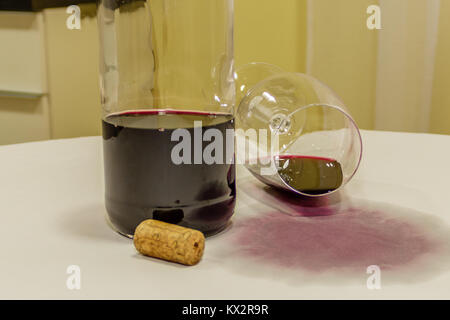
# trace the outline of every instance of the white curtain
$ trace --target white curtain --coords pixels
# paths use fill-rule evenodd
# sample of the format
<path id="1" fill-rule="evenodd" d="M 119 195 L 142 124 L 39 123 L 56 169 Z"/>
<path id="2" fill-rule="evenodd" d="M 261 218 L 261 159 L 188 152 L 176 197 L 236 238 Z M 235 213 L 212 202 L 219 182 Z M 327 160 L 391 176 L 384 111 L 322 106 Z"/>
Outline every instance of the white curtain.
<path id="1" fill-rule="evenodd" d="M 450 80 L 441 70 L 450 66 L 449 57 L 442 59 L 442 52 L 446 52 L 447 44 L 446 37 L 450 37 L 447 23 L 442 20 L 450 6 L 440 0 L 307 0 L 307 72 L 320 79 L 335 89 L 343 99 L 362 128 L 369 129 L 395 131 L 447 133 L 446 125 L 435 125 L 441 116 L 450 113 L 443 90 Z M 366 23 L 369 16 L 366 9 L 373 4 L 379 5 L 381 12 L 381 30 L 369 30 Z M 436 62 L 436 49 L 440 46 L 439 66 Z M 450 118 L 448 124 L 450 133 Z"/>
<path id="2" fill-rule="evenodd" d="M 375 120 L 375 129 L 386 130 L 428 132 L 430 128 L 430 118 L 432 103 L 432 94 L 439 23 L 439 16 L 440 0 L 380 0 L 380 6 L 382 14 L 382 29 L 379 33 L 378 44 L 377 76 L 376 89 Z"/>

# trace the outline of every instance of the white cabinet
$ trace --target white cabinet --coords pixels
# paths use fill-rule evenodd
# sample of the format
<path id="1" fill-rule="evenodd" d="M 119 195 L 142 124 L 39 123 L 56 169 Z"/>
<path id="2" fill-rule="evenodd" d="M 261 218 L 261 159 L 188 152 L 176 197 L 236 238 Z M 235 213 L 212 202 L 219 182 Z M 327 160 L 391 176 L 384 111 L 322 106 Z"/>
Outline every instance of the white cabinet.
<path id="1" fill-rule="evenodd" d="M 50 138 L 50 123 L 48 99 L 46 95 L 46 76 L 44 26 L 42 13 L 16 12 L 0 12 L 0 144 L 14 143 L 47 139 Z"/>
<path id="2" fill-rule="evenodd" d="M 98 38 L 96 17 L 96 4 L 80 4 L 82 12 L 81 30 L 70 30 L 65 26 L 68 15 L 65 7 L 45 9 L 40 12 L 0 12 L 0 145 L 32 141 L 94 135 L 100 134 L 101 112 L 98 79 Z"/>

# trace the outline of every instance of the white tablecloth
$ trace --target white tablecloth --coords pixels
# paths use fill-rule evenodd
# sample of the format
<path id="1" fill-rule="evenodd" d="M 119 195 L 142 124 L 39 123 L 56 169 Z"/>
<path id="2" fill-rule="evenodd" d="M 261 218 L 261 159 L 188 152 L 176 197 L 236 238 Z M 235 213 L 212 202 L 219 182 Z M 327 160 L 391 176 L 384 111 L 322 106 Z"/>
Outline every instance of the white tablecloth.
<path id="1" fill-rule="evenodd" d="M 131 241 L 113 232 L 105 222 L 101 137 L 95 137 L 22 144 L 0 147 L 0 215 L 0 299 L 26 298 L 91 299 L 250 299 L 367 298 L 380 299 L 403 298 L 450 298 L 450 187 L 450 136 L 365 131 L 363 135 L 365 152 L 361 168 L 339 199 L 329 199 L 327 204 L 317 208 L 299 199 L 276 193 L 257 182 L 242 168 L 238 167 L 238 202 L 231 228 L 207 240 L 204 258 L 197 266 L 188 267 L 143 257 L 136 253 Z M 67 267 L 76 264 L 81 270 L 81 290 L 69 290 L 66 284 L 68 278 Z M 367 266 L 379 266 L 381 289 L 370 290 L 367 285 Z"/>

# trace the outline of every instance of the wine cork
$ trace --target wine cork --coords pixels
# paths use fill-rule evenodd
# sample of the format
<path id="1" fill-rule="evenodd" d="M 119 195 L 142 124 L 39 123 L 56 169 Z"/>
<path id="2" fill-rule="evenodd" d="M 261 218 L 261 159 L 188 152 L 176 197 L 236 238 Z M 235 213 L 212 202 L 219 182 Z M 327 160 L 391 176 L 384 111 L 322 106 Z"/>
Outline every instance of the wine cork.
<path id="1" fill-rule="evenodd" d="M 199 262 L 203 254 L 205 242 L 204 234 L 199 231 L 151 219 L 142 222 L 135 230 L 134 239 L 134 244 L 136 248 L 141 254 L 186 265 L 194 265 Z"/>

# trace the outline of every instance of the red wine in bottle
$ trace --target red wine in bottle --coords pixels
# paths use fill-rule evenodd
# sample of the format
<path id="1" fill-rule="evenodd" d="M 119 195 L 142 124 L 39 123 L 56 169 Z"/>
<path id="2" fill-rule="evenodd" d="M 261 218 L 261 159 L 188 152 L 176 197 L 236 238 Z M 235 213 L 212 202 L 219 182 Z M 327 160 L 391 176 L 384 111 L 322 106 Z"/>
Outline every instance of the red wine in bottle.
<path id="1" fill-rule="evenodd" d="M 325 194 L 333 191 L 337 189 L 342 185 L 343 179 L 343 173 L 340 163 L 333 159 L 317 157 L 289 155 L 282 155 L 278 157 L 277 165 L 279 174 L 286 184 L 298 191 L 307 194 L 314 195 Z"/>
<path id="2" fill-rule="evenodd" d="M 227 129 L 234 129 L 234 118 L 229 115 L 191 112 L 151 110 L 147 111 L 126 112 L 110 115 L 103 120 L 103 141 L 105 172 L 105 197 L 106 207 L 110 221 L 120 233 L 131 236 L 140 222 L 147 219 L 155 219 L 197 229 L 208 234 L 215 233 L 226 226 L 234 211 L 236 195 L 235 164 L 226 162 L 207 164 L 203 161 L 199 164 L 194 164 L 194 153 L 199 151 L 192 142 L 189 152 L 192 157 L 191 164 L 183 163 L 177 164 L 173 161 L 172 150 L 180 142 L 172 140 L 172 133 L 179 128 L 186 129 L 194 139 L 194 122 L 202 121 L 201 134 L 210 129 L 214 129 L 225 137 Z M 200 141 L 200 153 L 208 146 L 209 142 Z M 224 138 L 223 155 L 227 152 Z"/>

